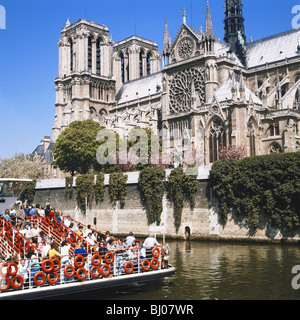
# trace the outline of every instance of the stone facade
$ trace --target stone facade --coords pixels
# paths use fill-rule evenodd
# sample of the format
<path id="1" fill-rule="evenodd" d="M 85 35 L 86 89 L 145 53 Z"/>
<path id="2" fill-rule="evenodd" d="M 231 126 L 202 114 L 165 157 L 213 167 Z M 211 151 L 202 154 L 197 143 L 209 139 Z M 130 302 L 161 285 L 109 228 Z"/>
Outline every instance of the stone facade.
<path id="1" fill-rule="evenodd" d="M 183 21 L 175 39 L 171 42 L 166 19 L 165 26 L 163 50 L 160 54 L 155 42 L 135 36 L 114 43 L 107 26 L 82 19 L 73 24 L 68 21 L 62 31 L 59 43 L 59 76 L 55 79 L 56 89 L 56 111 L 52 137 L 54 142 L 62 131 L 73 121 L 91 118 L 124 137 L 134 126 L 147 127 L 162 135 L 166 150 L 171 154 L 182 145 L 182 140 L 177 141 L 176 134 L 184 137 L 189 131 L 190 146 L 202 154 L 206 165 L 218 159 L 218 152 L 221 147 L 238 146 L 245 148 L 246 156 L 261 155 L 276 152 L 293 152 L 299 150 L 300 140 L 299 128 L 300 110 L 300 30 L 292 30 L 255 41 L 246 42 L 242 4 L 241 0 L 225 0 L 224 41 L 219 40 L 215 37 L 208 0 L 206 17 L 205 30 L 194 30 L 187 24 L 185 9 L 183 13 Z"/>

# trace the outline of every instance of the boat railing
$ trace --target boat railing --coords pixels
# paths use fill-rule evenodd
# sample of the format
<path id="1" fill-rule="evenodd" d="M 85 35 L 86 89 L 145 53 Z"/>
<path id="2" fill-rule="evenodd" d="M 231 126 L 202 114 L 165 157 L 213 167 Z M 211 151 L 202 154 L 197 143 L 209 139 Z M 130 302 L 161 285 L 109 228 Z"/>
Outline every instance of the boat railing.
<path id="1" fill-rule="evenodd" d="M 42 287 L 59 285 L 66 286 L 71 283 L 98 280 L 119 277 L 125 277 L 132 274 L 138 274 L 146 272 L 154 272 L 168 267 L 164 251 L 162 246 L 150 247 L 152 248 L 135 247 L 119 250 L 114 250 L 103 252 L 95 252 L 91 253 L 70 255 L 59 257 L 53 259 L 36 257 L 31 257 L 31 259 L 25 259 L 0 262 L 0 297 L 2 293 L 18 290 L 22 290 L 37 289 Z"/>
<path id="2" fill-rule="evenodd" d="M 7 257 L 8 256 L 19 255 L 23 257 L 25 253 L 30 250 L 35 251 L 36 249 L 32 245 L 32 244 L 29 240 L 25 238 L 23 234 L 19 231 L 9 222 L 5 218 L 0 218 L 0 252 L 3 256 Z"/>

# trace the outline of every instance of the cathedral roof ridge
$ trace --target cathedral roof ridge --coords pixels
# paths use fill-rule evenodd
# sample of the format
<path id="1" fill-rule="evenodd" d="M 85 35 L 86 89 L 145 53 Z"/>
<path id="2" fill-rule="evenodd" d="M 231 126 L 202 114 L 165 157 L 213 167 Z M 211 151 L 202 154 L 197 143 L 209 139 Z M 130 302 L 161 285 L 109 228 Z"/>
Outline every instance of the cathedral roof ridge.
<path id="1" fill-rule="evenodd" d="M 114 46 L 116 46 L 131 40 L 143 41 L 144 42 L 149 43 L 149 44 L 158 46 L 157 43 L 157 42 L 150 40 L 136 35 L 132 35 L 128 37 L 119 41 L 114 43 Z"/>
<path id="2" fill-rule="evenodd" d="M 267 36 L 253 41 L 246 44 L 247 48 L 256 45 L 258 43 L 259 43 L 270 40 L 284 36 L 299 32 L 300 34 L 300 29 L 290 29 L 276 34 Z"/>

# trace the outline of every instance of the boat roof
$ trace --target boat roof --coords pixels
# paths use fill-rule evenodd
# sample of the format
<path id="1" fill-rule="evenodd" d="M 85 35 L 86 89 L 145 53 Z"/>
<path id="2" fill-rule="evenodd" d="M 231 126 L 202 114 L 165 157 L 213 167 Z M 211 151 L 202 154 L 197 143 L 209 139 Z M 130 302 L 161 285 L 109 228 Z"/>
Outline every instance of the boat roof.
<path id="1" fill-rule="evenodd" d="M 12 178 L 0 178 L 0 182 L 31 182 L 34 180 L 28 179 Z"/>

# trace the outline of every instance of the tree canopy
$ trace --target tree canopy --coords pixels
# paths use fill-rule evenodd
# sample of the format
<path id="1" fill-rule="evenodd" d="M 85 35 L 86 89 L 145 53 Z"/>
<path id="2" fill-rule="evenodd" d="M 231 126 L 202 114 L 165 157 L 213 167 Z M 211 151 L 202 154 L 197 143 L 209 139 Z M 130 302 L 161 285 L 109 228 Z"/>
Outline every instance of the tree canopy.
<path id="1" fill-rule="evenodd" d="M 91 170 L 99 168 L 99 164 L 97 161 L 96 154 L 101 142 L 96 140 L 99 130 L 104 129 L 99 124 L 89 119 L 84 121 L 73 121 L 68 128 L 60 134 L 57 140 L 53 151 L 56 162 L 60 169 L 64 171 L 70 172 L 73 176 L 76 172 L 80 174 L 86 174 Z"/>

